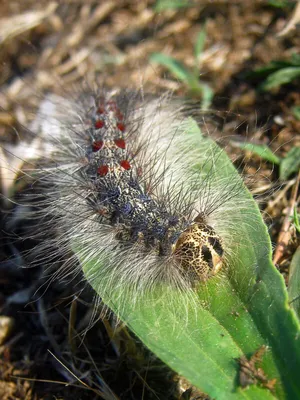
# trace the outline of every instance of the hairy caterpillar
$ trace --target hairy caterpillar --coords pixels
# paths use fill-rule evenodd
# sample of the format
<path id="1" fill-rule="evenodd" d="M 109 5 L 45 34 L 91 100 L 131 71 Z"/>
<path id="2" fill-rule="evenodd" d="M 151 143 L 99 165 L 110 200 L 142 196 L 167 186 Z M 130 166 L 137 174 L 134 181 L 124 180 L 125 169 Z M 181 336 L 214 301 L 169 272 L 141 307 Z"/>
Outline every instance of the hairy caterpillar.
<path id="1" fill-rule="evenodd" d="M 70 256 L 70 247 L 80 250 L 84 264 L 96 259 L 96 264 L 85 275 L 98 294 L 116 292 L 125 298 L 125 293 L 130 293 L 130 301 L 134 303 L 145 293 L 150 293 L 159 285 L 179 291 L 193 297 L 194 288 L 217 276 L 222 269 L 226 269 L 226 260 L 232 249 L 230 227 L 235 221 L 225 221 L 220 216 L 227 209 L 243 208 L 244 204 L 236 204 L 234 199 L 239 187 L 229 176 L 221 181 L 216 181 L 215 162 L 219 155 L 204 148 L 200 167 L 198 138 L 189 134 L 187 126 L 192 109 L 183 102 L 175 99 L 169 94 L 156 97 L 125 91 L 107 91 L 98 89 L 85 91 L 75 100 L 49 95 L 43 102 L 33 128 L 42 142 L 42 155 L 37 169 L 33 172 L 44 189 L 36 195 L 39 205 L 38 232 L 55 232 L 54 238 L 48 237 L 37 250 L 44 261 L 53 245 L 58 248 L 64 260 L 64 267 L 55 274 L 61 278 L 73 273 L 77 259 L 76 255 Z"/>

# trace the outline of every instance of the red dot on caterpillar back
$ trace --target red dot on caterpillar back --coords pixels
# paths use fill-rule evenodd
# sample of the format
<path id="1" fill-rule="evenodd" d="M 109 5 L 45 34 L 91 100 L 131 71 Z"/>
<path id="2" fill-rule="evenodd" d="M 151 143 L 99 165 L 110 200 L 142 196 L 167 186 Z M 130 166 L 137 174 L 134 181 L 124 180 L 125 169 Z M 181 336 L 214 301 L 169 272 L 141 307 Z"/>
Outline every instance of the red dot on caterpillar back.
<path id="1" fill-rule="evenodd" d="M 97 120 L 94 125 L 96 129 L 101 129 L 104 125 L 104 121 L 102 120 Z"/>
<path id="2" fill-rule="evenodd" d="M 113 140 L 115 141 L 113 142 L 117 145 L 116 146 L 122 149 L 125 149 L 125 140 L 122 138 L 117 138 Z"/>
<path id="3" fill-rule="evenodd" d="M 97 171 L 98 175 L 100 175 L 102 177 L 106 176 L 108 172 L 108 170 L 109 170 L 107 165 L 102 165 L 98 167 Z"/>
<path id="4" fill-rule="evenodd" d="M 99 114 L 104 114 L 105 113 L 105 109 L 104 106 L 99 106 L 96 112 Z"/>
<path id="5" fill-rule="evenodd" d="M 125 125 L 124 124 L 120 122 L 121 123 L 117 123 L 117 127 L 120 131 L 124 132 L 125 130 Z"/>
<path id="6" fill-rule="evenodd" d="M 104 142 L 101 140 L 97 141 L 95 141 L 92 146 L 93 153 L 94 152 L 96 152 L 100 150 L 103 146 Z"/>
<path id="7" fill-rule="evenodd" d="M 131 168 L 130 164 L 128 160 L 121 160 L 120 163 L 121 167 L 125 169 L 125 170 L 129 170 Z"/>

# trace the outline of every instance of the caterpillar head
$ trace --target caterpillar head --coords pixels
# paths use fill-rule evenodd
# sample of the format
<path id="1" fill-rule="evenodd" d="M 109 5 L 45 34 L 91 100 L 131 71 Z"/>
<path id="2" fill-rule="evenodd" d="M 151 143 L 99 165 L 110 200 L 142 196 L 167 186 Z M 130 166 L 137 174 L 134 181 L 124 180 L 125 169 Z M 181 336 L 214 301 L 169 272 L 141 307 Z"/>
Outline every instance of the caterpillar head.
<path id="1" fill-rule="evenodd" d="M 223 264 L 223 257 L 224 252 L 222 247 L 220 238 L 211 226 L 208 225 L 203 222 L 195 222 L 186 229 L 186 230 L 182 232 L 174 246 L 173 253 L 181 265 L 184 271 L 202 281 L 206 280 L 217 273 L 221 268 Z"/>

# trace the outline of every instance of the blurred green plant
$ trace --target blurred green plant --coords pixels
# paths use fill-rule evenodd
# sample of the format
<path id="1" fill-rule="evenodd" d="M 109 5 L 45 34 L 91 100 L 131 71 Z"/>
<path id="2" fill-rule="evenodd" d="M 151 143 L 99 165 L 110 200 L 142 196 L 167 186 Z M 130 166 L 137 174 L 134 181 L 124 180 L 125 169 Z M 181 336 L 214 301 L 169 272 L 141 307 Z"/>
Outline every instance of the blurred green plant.
<path id="1" fill-rule="evenodd" d="M 300 106 L 294 106 L 291 111 L 292 111 L 293 114 L 297 120 L 300 120 Z"/>
<path id="2" fill-rule="evenodd" d="M 258 87 L 258 89 L 264 91 L 268 91 L 279 88 L 282 85 L 290 83 L 294 81 L 295 79 L 300 78 L 300 54 L 293 54 L 290 60 L 286 61 L 272 61 L 267 65 L 250 72 L 246 74 L 246 78 L 251 79 L 257 81 L 262 81 Z"/>
<path id="3" fill-rule="evenodd" d="M 235 142 L 235 141 L 231 143 L 236 147 L 238 147 L 244 150 L 248 151 L 257 155 L 263 159 L 270 162 L 274 164 L 279 164 L 281 160 L 279 157 L 274 154 L 270 148 L 266 145 L 262 145 L 254 144 L 247 142 Z"/>
<path id="4" fill-rule="evenodd" d="M 300 317 L 300 247 L 298 247 L 298 248 L 293 256 L 291 264 L 289 270 L 289 277 L 288 292 L 291 306 L 295 311 L 299 319 Z M 297 220 L 299 232 L 300 232 L 300 229 L 298 217 L 297 215 Z"/>
<path id="5" fill-rule="evenodd" d="M 192 0 L 157 0 L 155 4 L 155 11 L 159 12 L 167 10 L 175 10 L 183 8 L 191 7 L 198 4 L 196 2 Z M 295 1 L 291 0 L 267 0 L 267 5 L 269 5 L 278 8 L 285 8 L 293 6 L 296 2 L 296 0 Z"/>
<path id="6" fill-rule="evenodd" d="M 299 170 L 300 166 L 300 147 L 292 147 L 283 159 L 281 159 L 279 166 L 279 176 L 281 180 L 284 180 L 288 178 L 291 174 L 296 172 Z"/>
<path id="7" fill-rule="evenodd" d="M 300 222 L 299 220 L 300 216 L 297 212 L 297 208 L 295 207 L 294 206 L 293 216 L 291 218 L 293 225 L 294 223 L 295 229 L 296 229 L 299 234 L 300 232 Z"/>
<path id="8" fill-rule="evenodd" d="M 285 180 L 292 174 L 298 171 L 300 167 L 300 147 L 294 147 L 290 149 L 284 158 L 281 158 L 274 154 L 268 146 L 249 143 L 244 143 L 233 141 L 232 142 L 233 145 L 257 155 L 263 159 L 279 166 L 279 176 L 280 180 Z"/>
<path id="9" fill-rule="evenodd" d="M 199 80 L 199 69 L 201 65 L 201 59 L 206 38 L 206 32 L 204 27 L 199 33 L 194 47 L 194 66 L 192 71 L 182 63 L 174 58 L 161 53 L 153 53 L 150 57 L 150 61 L 161 65 L 168 69 L 173 76 L 177 79 L 184 83 L 187 87 L 189 92 L 192 97 L 198 97 L 202 99 L 201 104 L 201 109 L 207 109 L 210 107 L 214 94 L 212 88 L 207 84 Z"/>
<path id="10" fill-rule="evenodd" d="M 285 8 L 293 6 L 296 2 L 297 1 L 289 0 L 268 0 L 268 5 L 278 8 Z"/>
<path id="11" fill-rule="evenodd" d="M 155 6 L 155 11 L 158 12 L 164 11 L 167 10 L 173 10 L 190 7 L 194 5 L 193 4 L 192 0 L 157 0 Z"/>

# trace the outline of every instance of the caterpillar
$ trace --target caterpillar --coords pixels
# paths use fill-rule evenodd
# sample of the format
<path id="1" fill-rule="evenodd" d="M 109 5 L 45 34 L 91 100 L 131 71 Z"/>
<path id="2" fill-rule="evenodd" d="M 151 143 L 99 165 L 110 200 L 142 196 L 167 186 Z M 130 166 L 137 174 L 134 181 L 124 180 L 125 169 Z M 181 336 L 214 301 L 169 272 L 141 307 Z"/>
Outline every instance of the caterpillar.
<path id="1" fill-rule="evenodd" d="M 33 172 L 42 188 L 39 193 L 33 194 L 39 205 L 37 235 L 41 232 L 55 232 L 52 239 L 48 237 L 37 250 L 43 260 L 53 246 L 61 252 L 64 266 L 51 278 L 71 276 L 78 261 L 76 254 L 70 257 L 70 249 L 80 249 L 81 261 L 98 260 L 85 275 L 98 294 L 116 291 L 126 299 L 125 293 L 130 293 L 130 301 L 134 303 L 145 293 L 151 293 L 158 286 L 175 289 L 192 297 L 196 287 L 219 275 L 226 267 L 226 260 L 231 249 L 232 235 L 227 227 L 235 221 L 226 221 L 219 216 L 228 208 L 244 207 L 235 203 L 235 196 L 240 187 L 229 177 L 216 182 L 217 172 L 214 165 L 218 155 L 208 149 L 203 149 L 202 160 L 199 160 L 199 137 L 189 134 L 187 125 L 194 108 L 169 94 L 158 96 L 146 95 L 141 92 L 99 89 L 85 90 L 75 99 L 69 99 L 49 94 L 42 103 L 37 117 L 32 127 L 41 141 L 42 151 L 38 166 Z"/>

